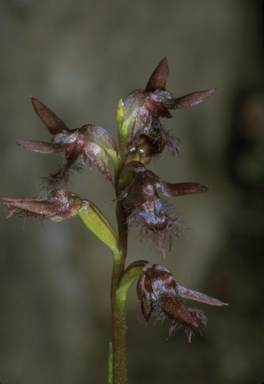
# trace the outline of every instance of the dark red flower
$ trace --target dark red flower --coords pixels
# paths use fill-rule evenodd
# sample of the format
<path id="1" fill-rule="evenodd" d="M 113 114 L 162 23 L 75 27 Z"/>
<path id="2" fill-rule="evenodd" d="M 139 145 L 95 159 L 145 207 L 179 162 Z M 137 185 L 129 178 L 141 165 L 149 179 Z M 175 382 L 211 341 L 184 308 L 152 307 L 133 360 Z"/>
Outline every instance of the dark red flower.
<path id="1" fill-rule="evenodd" d="M 141 89 L 134 91 L 128 95 L 124 101 L 125 111 L 125 118 L 128 123 L 128 131 L 127 142 L 129 147 L 140 134 L 144 133 L 150 135 L 151 137 L 168 145 L 170 151 L 174 154 L 179 151 L 177 143 L 175 139 L 169 130 L 164 128 L 160 122 L 159 117 L 171 118 L 172 116 L 169 110 L 189 107 L 197 104 L 203 101 L 209 97 L 214 93 L 215 89 L 187 94 L 179 98 L 176 98 L 169 92 L 165 88 L 169 71 L 167 59 L 166 56 L 159 64 L 151 76 L 144 91 Z"/>
<path id="2" fill-rule="evenodd" d="M 119 200 L 123 199 L 123 205 L 129 211 L 128 222 L 130 230 L 139 228 L 142 238 L 146 238 L 155 244 L 165 258 L 165 243 L 168 243 L 170 251 L 172 243 L 172 235 L 180 236 L 178 227 L 179 218 L 175 217 L 175 212 L 173 207 L 167 202 L 160 198 L 159 193 L 165 196 L 180 196 L 188 194 L 203 193 L 209 190 L 204 186 L 197 183 L 179 183 L 171 184 L 161 179 L 152 172 L 146 169 L 142 163 L 135 161 L 128 163 L 128 169 L 131 175 L 128 179 L 126 188 L 119 197 Z M 125 175 L 126 169 L 123 170 Z"/>
<path id="3" fill-rule="evenodd" d="M 193 334 L 193 328 L 201 329 L 201 325 L 207 326 L 207 318 L 202 310 L 195 308 L 190 308 L 183 304 L 181 297 L 197 301 L 205 304 L 217 306 L 222 306 L 227 304 L 203 294 L 183 287 L 176 283 L 175 277 L 167 270 L 159 265 L 156 264 L 152 265 L 149 263 L 145 266 L 143 275 L 138 279 L 137 291 L 142 313 L 146 323 L 154 312 L 159 316 L 166 316 L 169 320 L 169 335 L 171 336 L 173 330 L 181 326 L 184 326 L 188 341 L 191 342 L 191 338 Z"/>
<path id="4" fill-rule="evenodd" d="M 8 220 L 13 214 L 17 217 L 30 218 L 35 218 L 41 221 L 45 220 L 53 222 L 58 222 L 62 221 L 67 220 L 76 216 L 83 203 L 83 200 L 75 194 L 69 192 L 64 189 L 60 189 L 46 197 L 28 198 L 1 198 L 7 206 L 9 210 L 6 220 Z"/>
<path id="5" fill-rule="evenodd" d="M 52 189 L 57 188 L 59 181 L 68 181 L 69 177 L 69 173 L 71 169 L 80 169 L 80 165 L 77 164 L 77 160 L 80 155 L 82 163 L 85 167 L 85 162 L 87 158 L 91 163 L 95 165 L 108 180 L 112 182 L 112 178 L 109 167 L 109 163 L 107 153 L 111 155 L 117 149 L 115 141 L 109 133 L 102 128 L 98 126 L 88 124 L 76 129 L 71 130 L 47 107 L 35 98 L 31 98 L 32 104 L 35 111 L 53 136 L 51 143 L 35 141 L 14 140 L 18 145 L 29 150 L 45 154 L 65 152 L 66 163 L 56 174 L 51 174 L 48 178 L 48 184 L 50 184 Z"/>

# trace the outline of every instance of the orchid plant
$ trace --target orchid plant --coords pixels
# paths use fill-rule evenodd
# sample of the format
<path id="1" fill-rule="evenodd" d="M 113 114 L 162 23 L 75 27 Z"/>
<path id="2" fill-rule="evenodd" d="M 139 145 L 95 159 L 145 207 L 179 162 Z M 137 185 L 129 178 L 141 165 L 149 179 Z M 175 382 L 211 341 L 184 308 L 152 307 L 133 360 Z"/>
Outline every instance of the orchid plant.
<path id="1" fill-rule="evenodd" d="M 162 125 L 160 118 L 172 118 L 170 110 L 189 107 L 198 104 L 212 95 L 216 89 L 192 93 L 176 99 L 165 87 L 169 70 L 166 56 L 159 64 L 151 76 L 145 89 L 135 90 L 126 97 L 124 101 L 120 100 L 117 105 L 116 116 L 118 135 L 118 145 L 108 132 L 102 127 L 88 124 L 76 129 L 70 129 L 47 107 L 35 98 L 30 97 L 34 110 L 53 136 L 51 142 L 15 140 L 18 145 L 26 149 L 45 154 L 65 152 L 65 160 L 58 171 L 43 179 L 43 187 L 47 190 L 48 197 L 24 198 L 2 198 L 8 209 L 6 220 L 13 216 L 25 218 L 32 217 L 41 221 L 45 220 L 58 222 L 78 216 L 84 225 L 111 250 L 113 259 L 111 294 L 112 324 L 112 340 L 109 347 L 108 384 L 124 384 L 128 383 L 127 364 L 127 330 L 125 310 L 127 294 L 133 283 L 137 280 L 137 291 L 141 312 L 146 323 L 154 314 L 160 318 L 169 318 L 169 335 L 176 329 L 182 327 L 190 343 L 195 328 L 200 329 L 202 325 L 207 326 L 207 319 L 203 311 L 186 305 L 182 299 L 188 299 L 211 305 L 220 306 L 227 304 L 198 292 L 183 287 L 177 283 L 174 276 L 162 266 L 141 260 L 126 266 L 128 231 L 138 229 L 142 238 L 155 245 L 164 257 L 171 249 L 173 237 L 179 235 L 179 218 L 176 213 L 174 207 L 165 200 L 164 196 L 180 196 L 188 194 L 206 193 L 207 187 L 197 183 L 170 183 L 163 180 L 146 168 L 151 159 L 160 155 L 166 148 L 173 155 L 180 154 L 180 141 L 173 136 L 170 130 Z M 62 188 L 67 184 L 73 171 L 84 169 L 87 158 L 114 187 L 116 196 L 116 213 L 118 229 L 117 234 L 102 212 L 92 202 Z M 110 170 L 109 157 L 113 163 L 114 173 Z"/>

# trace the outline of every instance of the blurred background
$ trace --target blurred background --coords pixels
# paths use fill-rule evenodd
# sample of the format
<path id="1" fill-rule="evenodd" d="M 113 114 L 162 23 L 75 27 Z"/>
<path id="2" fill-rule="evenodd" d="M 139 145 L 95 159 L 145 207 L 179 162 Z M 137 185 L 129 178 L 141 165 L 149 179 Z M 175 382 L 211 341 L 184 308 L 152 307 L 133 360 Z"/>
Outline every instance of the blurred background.
<path id="1" fill-rule="evenodd" d="M 137 88 L 144 88 L 152 72 L 163 57 L 168 56 L 170 73 L 166 88 L 177 97 L 193 92 L 217 87 L 217 92 L 202 104 L 173 112 L 174 119 L 163 121 L 183 143 L 182 156 L 174 158 L 165 155 L 150 164 L 148 168 L 169 182 L 200 182 L 211 189 L 204 195 L 188 196 L 170 200 L 182 218 L 186 236 L 176 239 L 165 261 L 155 247 L 140 241 L 137 231 L 130 233 L 128 263 L 140 259 L 161 264 L 175 275 L 179 284 L 215 297 L 230 304 L 223 308 L 200 306 L 208 316 L 208 327 L 202 330 L 203 338 L 198 331 L 189 346 L 183 330 L 176 330 L 168 340 L 168 322 L 152 321 L 147 327 L 138 320 L 139 310 L 134 286 L 129 295 L 127 304 L 130 383 L 140 384 L 181 383 L 248 384 L 264 382 L 263 358 L 264 354 L 263 308 L 264 298 L 264 116 L 262 14 L 263 1 L 254 0 L 190 1 L 178 0 L 91 1 L 87 0 L 0 0 L 0 102 L 1 126 L 0 197 L 39 196 L 39 177 L 56 170 L 59 164 L 59 155 L 47 156 L 27 151 L 17 146 L 12 138 L 49 141 L 51 136 L 32 109 L 29 93 L 49 107 L 72 129 L 88 123 L 102 126 L 116 138 L 115 110 L 118 100 Z M 111 255 L 108 249 L 89 233 L 77 218 L 63 223 L 49 223 L 25 222 L 13 218 L 5 224 L 4 205 L 0 217 L 0 380 L 1 384 L 63 384 L 106 383 L 108 343 L 111 337 L 110 303 Z M 112 188 L 95 167 L 75 175 L 67 189 L 94 202 L 115 226 L 114 204 L 104 202 L 115 198 Z"/>

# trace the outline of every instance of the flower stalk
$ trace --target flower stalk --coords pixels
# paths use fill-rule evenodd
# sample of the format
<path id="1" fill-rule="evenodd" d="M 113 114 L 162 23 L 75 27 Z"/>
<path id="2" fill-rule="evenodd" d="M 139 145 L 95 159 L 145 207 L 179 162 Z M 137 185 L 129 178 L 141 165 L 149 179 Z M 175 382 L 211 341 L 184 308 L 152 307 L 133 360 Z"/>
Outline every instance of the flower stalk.
<path id="1" fill-rule="evenodd" d="M 226 304 L 209 296 L 183 287 L 177 283 L 174 276 L 164 268 L 156 264 L 141 260 L 135 261 L 126 267 L 128 235 L 129 230 L 138 229 L 140 234 L 159 249 L 164 258 L 171 248 L 174 236 L 179 237 L 179 218 L 173 206 L 163 198 L 206 193 L 208 188 L 197 182 L 171 183 L 165 181 L 146 168 L 152 158 L 159 156 L 166 148 L 171 155 L 180 155 L 180 141 L 174 137 L 169 129 L 164 127 L 160 120 L 162 118 L 168 119 L 172 117 L 170 110 L 189 107 L 198 104 L 212 95 L 216 89 L 193 93 L 177 98 L 165 89 L 169 70 L 166 56 L 159 64 L 149 79 L 146 88 L 133 91 L 124 100 L 120 99 L 116 111 L 118 138 L 118 146 L 113 138 L 104 128 L 89 123 L 79 128 L 69 129 L 63 121 L 45 105 L 31 96 L 32 107 L 52 136 L 51 142 L 14 140 L 20 147 L 43 154 L 65 153 L 65 160 L 59 170 L 45 178 L 43 185 L 49 193 L 48 197 L 22 198 L 2 198 L 8 209 L 6 220 L 13 216 L 58 222 L 78 216 L 87 229 L 111 250 L 113 261 L 111 288 L 112 340 L 109 345 L 108 370 L 108 384 L 128 384 L 127 326 L 125 308 L 128 291 L 136 280 L 138 297 L 143 317 L 147 323 L 152 315 L 169 318 L 169 336 L 176 328 L 183 327 L 190 343 L 195 328 L 200 330 L 202 325 L 207 326 L 207 318 L 202 310 L 186 306 L 182 299 L 193 300 L 209 305 L 222 306 Z M 105 178 L 114 185 L 116 197 L 116 207 L 117 233 L 102 212 L 90 201 L 60 187 L 67 184 L 73 171 L 86 167 L 86 159 L 97 168 Z M 112 162 L 114 170 L 112 174 L 109 158 Z"/>

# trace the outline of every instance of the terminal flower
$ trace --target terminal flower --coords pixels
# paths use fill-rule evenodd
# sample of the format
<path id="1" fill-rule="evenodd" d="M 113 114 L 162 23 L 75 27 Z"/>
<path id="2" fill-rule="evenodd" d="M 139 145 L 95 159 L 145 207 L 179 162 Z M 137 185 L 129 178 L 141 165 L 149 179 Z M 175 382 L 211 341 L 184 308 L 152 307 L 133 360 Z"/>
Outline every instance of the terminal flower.
<path id="1" fill-rule="evenodd" d="M 171 118 L 172 116 L 169 110 L 174 109 L 178 109 L 193 106 L 203 101 L 212 95 L 215 91 L 215 89 L 192 93 L 176 98 L 169 92 L 165 89 L 169 70 L 166 56 L 159 64 L 151 76 L 144 91 L 140 89 L 134 91 L 128 95 L 124 101 L 125 111 L 125 117 L 127 125 L 127 140 L 129 147 L 140 134 L 145 133 L 149 134 L 153 137 L 164 142 L 173 154 L 179 152 L 177 142 L 169 130 L 164 128 L 158 118 Z"/>

